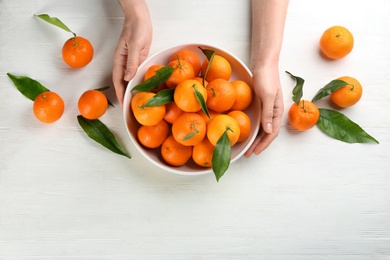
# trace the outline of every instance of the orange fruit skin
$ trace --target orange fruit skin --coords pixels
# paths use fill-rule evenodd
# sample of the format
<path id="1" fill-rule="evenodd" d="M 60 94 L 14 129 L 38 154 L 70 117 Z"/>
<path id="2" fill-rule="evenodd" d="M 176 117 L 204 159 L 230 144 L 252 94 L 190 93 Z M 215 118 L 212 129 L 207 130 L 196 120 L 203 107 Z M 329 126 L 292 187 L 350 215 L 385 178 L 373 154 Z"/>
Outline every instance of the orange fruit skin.
<path id="1" fill-rule="evenodd" d="M 207 80 L 203 80 L 203 78 L 201 77 L 195 77 L 194 80 L 196 80 L 200 82 L 204 87 L 207 87 L 208 83 Z"/>
<path id="2" fill-rule="evenodd" d="M 209 82 L 207 86 L 207 99 L 206 103 L 208 108 L 217 112 L 223 112 L 229 110 L 233 105 L 235 101 L 236 97 L 236 91 L 233 86 L 230 82 L 222 78 L 218 78 Z"/>
<path id="3" fill-rule="evenodd" d="M 220 78 L 227 80 L 229 80 L 232 74 L 232 68 L 230 64 L 227 59 L 219 55 L 215 54 L 212 60 L 211 66 L 210 67 L 205 78 L 205 79 L 209 82 L 215 79 Z M 209 63 L 209 59 L 205 59 L 202 64 L 201 69 L 201 74 L 204 76 Z"/>
<path id="4" fill-rule="evenodd" d="M 192 147 L 183 145 L 177 142 L 172 135 L 169 135 L 164 141 L 162 145 L 161 146 L 161 154 L 164 161 L 170 165 L 176 167 L 184 165 L 191 157 L 192 155 Z"/>
<path id="5" fill-rule="evenodd" d="M 206 123 L 200 115 L 196 113 L 190 113 L 184 112 L 173 122 L 172 127 L 172 134 L 176 141 L 183 145 L 188 146 L 192 146 L 200 143 L 204 138 L 206 134 Z M 190 134 L 194 134 L 190 138 L 186 139 Z"/>
<path id="6" fill-rule="evenodd" d="M 252 102 L 253 98 L 253 93 L 251 88 L 245 81 L 239 80 L 235 80 L 231 82 L 233 86 L 236 91 L 236 96 L 235 101 L 232 106 L 230 110 L 244 110 L 249 107 Z"/>
<path id="7" fill-rule="evenodd" d="M 91 62 L 94 54 L 94 49 L 91 43 L 86 39 L 80 36 L 76 36 L 69 39 L 64 43 L 62 50 L 62 55 L 64 62 L 73 68 L 80 68 L 84 67 Z"/>
<path id="8" fill-rule="evenodd" d="M 157 125 L 151 126 L 147 126 L 143 125 L 138 129 L 137 134 L 138 139 L 140 143 L 144 146 L 148 148 L 156 148 L 160 146 L 167 137 L 170 131 L 170 128 L 168 124 L 165 120 L 161 120 Z"/>
<path id="9" fill-rule="evenodd" d="M 325 30 L 320 39 L 320 48 L 323 54 L 328 58 L 337 60 L 342 58 L 349 54 L 352 50 L 354 45 L 354 38 L 351 32 L 346 28 L 342 26 L 333 26 Z"/>
<path id="10" fill-rule="evenodd" d="M 210 117 L 209 118 L 203 110 L 199 110 L 197 113 L 202 116 L 203 119 L 205 120 L 206 124 L 217 115 L 219 115 L 222 113 L 218 112 L 208 109 L 208 112 Z"/>
<path id="11" fill-rule="evenodd" d="M 164 117 L 166 110 L 165 105 L 145 107 L 144 106 L 148 100 L 152 97 L 156 95 L 155 93 L 151 92 L 137 92 L 133 97 L 130 105 L 134 116 L 137 121 L 142 125 L 147 125 L 149 126 L 158 124 Z"/>
<path id="12" fill-rule="evenodd" d="M 207 125 L 207 137 L 210 142 L 215 146 L 218 141 L 225 131 L 226 131 L 229 138 L 230 144 L 232 146 L 238 141 L 240 134 L 240 128 L 238 123 L 237 120 L 230 116 L 223 114 L 214 117 Z"/>
<path id="13" fill-rule="evenodd" d="M 232 117 L 237 120 L 238 123 L 240 128 L 240 135 L 237 141 L 237 142 L 241 142 L 246 140 L 250 134 L 251 126 L 251 124 L 249 116 L 244 112 L 240 110 L 233 110 L 235 111 L 230 111 L 227 115 Z"/>
<path id="14" fill-rule="evenodd" d="M 345 108 L 351 106 L 355 104 L 361 99 L 363 91 L 362 87 L 360 83 L 357 79 L 347 76 L 343 76 L 345 77 L 340 77 L 339 80 L 342 80 L 350 84 L 343 87 L 342 87 L 335 91 L 330 95 L 330 99 L 331 99 L 333 103 L 342 108 Z"/>
<path id="15" fill-rule="evenodd" d="M 320 113 L 316 105 L 313 103 L 307 100 L 301 100 L 298 104 L 294 103 L 292 105 L 289 110 L 288 117 L 289 122 L 291 126 L 298 130 L 304 131 L 309 129 L 316 125 L 320 115 Z"/>
<path id="16" fill-rule="evenodd" d="M 206 137 L 202 142 L 194 146 L 193 145 L 192 157 L 193 161 L 198 165 L 202 167 L 208 168 L 212 167 L 212 159 L 214 148 L 214 147 Z"/>
<path id="17" fill-rule="evenodd" d="M 192 66 L 189 62 L 182 60 L 174 60 L 170 62 L 169 62 L 167 66 L 174 68 L 174 70 L 170 77 L 166 80 L 165 85 L 169 88 L 174 88 L 183 81 L 189 79 L 193 79 L 195 76 L 194 70 Z"/>
<path id="18" fill-rule="evenodd" d="M 201 61 L 198 55 L 194 52 L 190 50 L 187 49 L 183 49 L 176 52 L 170 57 L 169 62 L 179 59 L 188 62 L 192 65 L 194 71 L 194 75 L 197 76 L 199 75 L 201 67 Z"/>
<path id="19" fill-rule="evenodd" d="M 201 109 L 201 105 L 196 96 L 194 88 L 195 88 L 200 92 L 206 102 L 207 98 L 207 91 L 199 81 L 193 79 L 189 79 L 182 82 L 175 88 L 174 95 L 174 100 L 178 107 L 182 110 L 186 112 L 196 112 L 200 110 Z"/>
<path id="20" fill-rule="evenodd" d="M 108 101 L 106 97 L 101 91 L 95 90 L 88 90 L 83 93 L 80 97 L 78 103 L 78 108 L 80 113 L 84 118 L 91 119 L 91 120 L 96 119 L 100 117 L 106 112 L 108 105 Z"/>
<path id="21" fill-rule="evenodd" d="M 60 119 L 64 111 L 65 106 L 62 98 L 55 92 L 48 91 L 40 94 L 34 99 L 33 108 L 33 112 L 36 118 L 40 121 L 46 123 L 52 123 Z"/>
<path id="22" fill-rule="evenodd" d="M 178 116 L 182 114 L 183 110 L 180 109 L 175 102 L 171 102 L 167 104 L 166 105 L 166 112 L 164 116 L 164 120 L 171 124 L 175 121 Z"/>

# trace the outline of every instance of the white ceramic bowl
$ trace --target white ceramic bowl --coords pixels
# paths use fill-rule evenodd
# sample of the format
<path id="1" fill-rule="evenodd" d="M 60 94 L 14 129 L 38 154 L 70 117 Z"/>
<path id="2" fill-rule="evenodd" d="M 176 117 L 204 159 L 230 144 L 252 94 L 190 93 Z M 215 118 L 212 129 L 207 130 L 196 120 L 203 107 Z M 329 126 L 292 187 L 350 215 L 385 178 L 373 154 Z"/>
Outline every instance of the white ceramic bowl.
<path id="1" fill-rule="evenodd" d="M 123 115 L 128 134 L 132 142 L 140 153 L 148 159 L 152 163 L 160 168 L 173 173 L 185 175 L 197 175 L 211 173 L 213 172 L 211 168 L 206 168 L 196 165 L 191 159 L 187 164 L 179 167 L 173 167 L 164 162 L 160 154 L 160 148 L 152 149 L 147 148 L 141 145 L 137 138 L 137 131 L 140 125 L 135 119 L 131 110 L 130 105 L 133 93 L 131 89 L 138 84 L 142 82 L 145 72 L 151 65 L 158 64 L 167 64 L 170 57 L 174 52 L 183 49 L 189 49 L 198 54 L 202 62 L 206 57 L 199 48 L 199 46 L 205 49 L 213 49 L 215 53 L 224 57 L 229 61 L 232 67 L 232 75 L 230 81 L 237 79 L 243 80 L 252 86 L 252 75 L 247 66 L 231 53 L 218 47 L 204 44 L 183 44 L 164 49 L 150 56 L 141 64 L 135 77 L 129 82 L 125 93 L 123 109 Z M 245 110 L 251 120 L 251 129 L 249 137 L 243 142 L 237 143 L 232 147 L 231 158 L 231 163 L 233 163 L 241 157 L 247 150 L 253 142 L 259 130 L 260 124 L 260 101 L 255 97 L 250 107 Z"/>

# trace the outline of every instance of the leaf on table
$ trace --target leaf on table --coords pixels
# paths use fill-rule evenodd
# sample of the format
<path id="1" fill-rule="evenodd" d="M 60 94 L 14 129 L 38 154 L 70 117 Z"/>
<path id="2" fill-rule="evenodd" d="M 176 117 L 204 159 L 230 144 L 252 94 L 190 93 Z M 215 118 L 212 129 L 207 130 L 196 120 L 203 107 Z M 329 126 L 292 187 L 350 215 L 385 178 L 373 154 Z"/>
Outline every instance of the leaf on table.
<path id="1" fill-rule="evenodd" d="M 133 87 L 132 91 L 136 90 L 138 91 L 147 92 L 156 89 L 169 78 L 172 74 L 174 70 L 174 68 L 166 66 L 163 67 L 156 71 L 156 74 L 147 80 Z"/>
<path id="2" fill-rule="evenodd" d="M 320 117 L 316 125 L 326 134 L 335 139 L 348 143 L 367 143 L 371 142 L 379 144 L 377 140 L 367 133 L 358 125 L 347 117 L 341 113 L 337 111 L 329 109 L 319 108 L 320 112 Z"/>
<path id="3" fill-rule="evenodd" d="M 227 132 L 225 131 L 216 144 L 216 145 L 213 152 L 212 159 L 212 165 L 213 171 L 218 182 L 227 170 L 230 164 L 231 154 L 231 148 L 229 138 Z"/>
<path id="4" fill-rule="evenodd" d="M 105 147 L 115 153 L 131 158 L 131 156 L 120 146 L 112 132 L 108 129 L 106 125 L 99 120 L 98 119 L 92 120 L 87 119 L 80 115 L 78 115 L 77 118 L 80 125 L 86 134 L 92 139 Z"/>
<path id="5" fill-rule="evenodd" d="M 318 91 L 315 95 L 312 100 L 312 102 L 314 102 L 323 98 L 329 95 L 338 89 L 344 86 L 348 85 L 348 83 L 344 81 L 340 80 L 333 80 L 330 82 Z"/>
<path id="6" fill-rule="evenodd" d="M 173 94 L 174 96 L 174 89 L 163 89 L 157 93 L 147 101 L 144 105 L 144 107 L 157 106 L 163 105 L 171 102 L 174 101 Z"/>
<path id="7" fill-rule="evenodd" d="M 45 87 L 39 82 L 35 80 L 25 76 L 17 76 L 10 73 L 7 73 L 8 76 L 12 81 L 16 87 L 24 96 L 33 101 L 34 101 L 36 97 L 40 94 L 44 92 L 51 91 Z"/>
<path id="8" fill-rule="evenodd" d="M 292 95 L 292 100 L 297 104 L 299 103 L 303 95 L 303 91 L 304 79 L 300 77 L 296 76 L 287 71 L 285 72 L 290 75 L 295 81 L 296 79 L 296 84 L 292 91 L 293 97 Z"/>
<path id="9" fill-rule="evenodd" d="M 55 17 L 51 17 L 47 14 L 38 14 L 34 15 L 41 19 L 48 23 L 49 23 L 66 31 L 72 33 L 76 38 L 76 34 L 69 29 L 61 20 Z"/>

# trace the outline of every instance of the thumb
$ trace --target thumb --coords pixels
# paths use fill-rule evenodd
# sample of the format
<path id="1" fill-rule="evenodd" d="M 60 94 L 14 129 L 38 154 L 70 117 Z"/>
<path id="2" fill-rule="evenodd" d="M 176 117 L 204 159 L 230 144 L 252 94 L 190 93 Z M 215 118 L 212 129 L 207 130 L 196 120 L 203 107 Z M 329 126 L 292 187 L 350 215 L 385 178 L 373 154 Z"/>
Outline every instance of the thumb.
<path id="1" fill-rule="evenodd" d="M 130 81 L 135 75 L 139 65 L 139 60 L 138 56 L 130 53 L 136 53 L 134 52 L 130 52 L 130 50 L 127 59 L 125 72 L 124 76 L 124 80 L 126 81 Z"/>
<path id="2" fill-rule="evenodd" d="M 273 129 L 273 103 L 271 102 L 264 102 L 263 104 L 261 116 L 262 126 L 263 130 L 267 133 L 272 133 Z"/>

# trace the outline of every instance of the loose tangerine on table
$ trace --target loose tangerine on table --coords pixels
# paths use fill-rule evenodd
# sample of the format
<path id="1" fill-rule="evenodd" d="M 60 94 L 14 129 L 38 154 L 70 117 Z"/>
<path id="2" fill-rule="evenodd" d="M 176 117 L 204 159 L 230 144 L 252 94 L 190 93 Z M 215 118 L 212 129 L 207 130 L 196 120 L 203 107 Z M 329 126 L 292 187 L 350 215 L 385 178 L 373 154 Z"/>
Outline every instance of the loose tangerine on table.
<path id="1" fill-rule="evenodd" d="M 86 39 L 80 36 L 76 36 L 71 38 L 67 40 L 63 46 L 62 51 L 62 55 L 64 62 L 68 65 L 73 68 L 80 68 L 84 67 L 92 61 L 94 53 L 94 49 L 91 43 Z"/>

